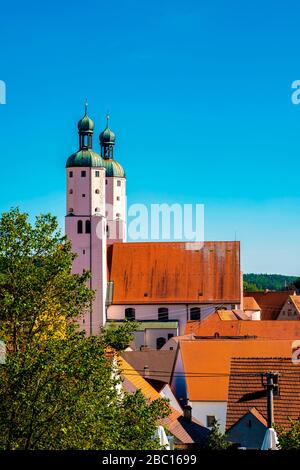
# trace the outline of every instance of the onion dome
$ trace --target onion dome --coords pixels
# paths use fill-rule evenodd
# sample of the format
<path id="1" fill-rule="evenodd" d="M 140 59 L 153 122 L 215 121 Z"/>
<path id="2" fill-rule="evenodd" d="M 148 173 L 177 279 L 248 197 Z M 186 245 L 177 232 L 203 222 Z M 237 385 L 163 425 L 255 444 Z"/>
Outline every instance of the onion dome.
<path id="1" fill-rule="evenodd" d="M 104 165 L 103 160 L 100 155 L 95 152 L 91 149 L 80 149 L 69 157 L 66 164 L 66 167 L 103 167 Z"/>
<path id="2" fill-rule="evenodd" d="M 103 158 L 102 160 L 102 164 L 106 169 L 106 176 L 109 177 L 125 177 L 125 172 L 122 166 L 117 162 L 113 159 L 109 158 Z"/>

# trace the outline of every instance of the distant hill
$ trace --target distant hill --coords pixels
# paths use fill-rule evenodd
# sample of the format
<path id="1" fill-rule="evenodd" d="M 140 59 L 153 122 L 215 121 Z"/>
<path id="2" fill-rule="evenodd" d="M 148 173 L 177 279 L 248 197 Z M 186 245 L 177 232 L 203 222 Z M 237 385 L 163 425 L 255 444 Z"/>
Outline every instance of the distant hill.
<path id="1" fill-rule="evenodd" d="M 244 274 L 243 278 L 244 282 L 244 291 L 263 290 L 268 289 L 277 291 L 284 290 L 293 285 L 296 281 L 300 278 L 296 276 L 291 276 L 276 274 L 258 274 L 251 273 L 247 274 Z"/>

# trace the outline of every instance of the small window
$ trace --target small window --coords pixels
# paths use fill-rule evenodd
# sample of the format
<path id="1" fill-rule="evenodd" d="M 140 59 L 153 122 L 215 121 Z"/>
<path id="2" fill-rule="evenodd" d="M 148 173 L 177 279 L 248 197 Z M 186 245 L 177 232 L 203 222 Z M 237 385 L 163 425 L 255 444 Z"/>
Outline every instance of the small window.
<path id="1" fill-rule="evenodd" d="M 81 177 L 86 177 L 86 171 L 84 170 L 82 171 L 81 172 Z"/>
<path id="2" fill-rule="evenodd" d="M 213 415 L 207 415 L 206 419 L 207 425 L 208 428 L 214 427 L 212 426 L 214 425 L 216 421 L 216 417 Z"/>
<path id="3" fill-rule="evenodd" d="M 120 218 L 120 213 L 117 213 L 116 216 L 118 218 Z"/>
<path id="4" fill-rule="evenodd" d="M 168 314 L 169 314 L 168 309 L 169 308 L 162 307 L 158 309 L 158 320 L 163 321 L 167 321 L 169 319 Z"/>
<path id="5" fill-rule="evenodd" d="M 73 194 L 73 189 L 70 189 L 69 192 L 69 194 Z"/>
<path id="6" fill-rule="evenodd" d="M 119 180 L 117 180 L 117 186 L 121 186 L 121 181 Z"/>
<path id="7" fill-rule="evenodd" d="M 170 340 L 173 336 L 174 338 L 174 334 L 173 333 L 169 333 L 168 336 L 168 340 Z"/>
<path id="8" fill-rule="evenodd" d="M 125 319 L 133 321 L 134 319 L 135 321 L 135 309 L 133 308 L 126 308 L 125 311 Z"/>
<path id="9" fill-rule="evenodd" d="M 252 421 L 250 418 L 248 421 L 248 427 L 251 428 L 252 426 Z"/>
<path id="10" fill-rule="evenodd" d="M 95 171 L 95 177 L 100 177 L 100 172 L 99 171 Z"/>
<path id="11" fill-rule="evenodd" d="M 90 234 L 91 232 L 91 224 L 90 220 L 86 220 L 85 225 L 85 233 Z"/>
<path id="12" fill-rule="evenodd" d="M 192 307 L 190 310 L 190 320 L 200 320 L 201 318 L 201 311 L 199 307 Z"/>
<path id="13" fill-rule="evenodd" d="M 108 184 L 108 180 L 106 178 L 106 186 Z"/>
<path id="14" fill-rule="evenodd" d="M 95 210 L 95 212 L 100 212 L 100 208 L 98 207 L 96 207 Z"/>
<path id="15" fill-rule="evenodd" d="M 82 197 L 85 197 L 87 195 L 83 194 L 82 193 Z"/>
<path id="16" fill-rule="evenodd" d="M 83 232 L 83 223 L 80 219 L 77 223 L 77 232 L 78 234 L 82 234 Z"/>
<path id="17" fill-rule="evenodd" d="M 86 252 L 84 248 L 83 250 L 83 255 L 85 255 L 85 251 Z"/>
<path id="18" fill-rule="evenodd" d="M 70 178 L 73 177 L 73 171 L 71 171 L 70 170 L 69 175 Z"/>
<path id="19" fill-rule="evenodd" d="M 69 208 L 69 213 L 73 213 L 74 211 L 74 209 L 73 208 Z"/>
<path id="20" fill-rule="evenodd" d="M 162 348 L 165 344 L 166 342 L 166 338 L 162 337 L 158 337 L 160 338 L 157 338 L 156 342 L 156 346 L 158 350 Z"/>
<path id="21" fill-rule="evenodd" d="M 100 194 L 100 193 L 99 189 L 96 189 L 95 192 L 96 194 Z"/>
<path id="22" fill-rule="evenodd" d="M 118 200 L 116 201 L 120 201 L 120 197 L 118 195 L 116 199 Z"/>

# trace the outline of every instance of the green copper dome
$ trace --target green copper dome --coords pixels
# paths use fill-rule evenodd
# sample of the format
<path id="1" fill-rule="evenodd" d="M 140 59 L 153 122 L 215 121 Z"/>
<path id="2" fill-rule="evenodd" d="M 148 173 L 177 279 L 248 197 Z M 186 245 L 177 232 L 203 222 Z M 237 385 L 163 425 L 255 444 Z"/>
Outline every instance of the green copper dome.
<path id="1" fill-rule="evenodd" d="M 91 149 L 81 149 L 71 155 L 68 159 L 66 165 L 66 167 L 101 167 L 105 166 L 102 157 Z"/>
<path id="2" fill-rule="evenodd" d="M 78 128 L 79 132 L 93 132 L 94 128 L 94 123 L 93 121 L 86 113 L 84 117 L 78 122 Z"/>
<path id="3" fill-rule="evenodd" d="M 106 176 L 109 177 L 125 177 L 125 172 L 123 168 L 119 163 L 112 159 L 108 158 L 105 158 L 101 161 L 103 162 L 102 167 L 103 165 L 106 169 Z"/>
<path id="4" fill-rule="evenodd" d="M 115 142 L 115 136 L 114 132 L 111 131 L 108 126 L 104 129 L 104 131 L 100 133 L 99 140 L 100 138 L 100 144 L 114 144 Z"/>

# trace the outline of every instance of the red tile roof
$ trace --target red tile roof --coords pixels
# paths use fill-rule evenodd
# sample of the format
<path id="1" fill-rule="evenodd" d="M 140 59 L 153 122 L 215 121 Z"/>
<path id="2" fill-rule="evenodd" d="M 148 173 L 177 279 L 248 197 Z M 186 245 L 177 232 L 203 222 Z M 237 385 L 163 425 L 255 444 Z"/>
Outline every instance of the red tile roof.
<path id="1" fill-rule="evenodd" d="M 188 321 L 185 328 L 185 335 L 193 334 L 195 336 L 214 336 L 217 334 L 220 336 L 255 336 L 261 339 L 296 339 L 300 338 L 300 320 L 285 320 L 279 321 L 269 320 L 263 321 L 239 320 L 237 319 L 233 320 L 221 319 L 218 311 L 202 321 Z"/>
<path id="2" fill-rule="evenodd" d="M 275 424 L 289 427 L 289 417 L 296 421 L 300 416 L 300 374 L 299 365 L 293 364 L 290 357 L 282 358 L 256 357 L 254 358 L 233 358 L 231 362 L 228 399 L 227 418 L 226 428 L 228 429 L 232 426 L 253 407 L 266 419 L 267 417 L 267 402 L 264 388 L 262 386 L 260 373 L 267 372 L 279 372 L 279 383 L 280 395 L 274 397 L 274 420 Z"/>
<path id="3" fill-rule="evenodd" d="M 261 310 L 260 309 L 260 307 L 254 298 L 255 297 L 250 297 L 244 296 L 244 310 L 257 311 Z"/>
<path id="4" fill-rule="evenodd" d="M 116 243 L 108 248 L 108 265 L 109 281 L 113 281 L 113 304 L 185 303 L 240 303 L 240 242 L 204 242 L 204 244 L 196 243 L 170 242 L 149 242 L 147 243 Z"/>
<path id="5" fill-rule="evenodd" d="M 244 292 L 244 297 L 253 297 L 260 307 L 261 311 L 261 320 L 273 320 L 277 318 L 284 304 L 289 296 L 293 294 L 293 291 L 274 292 L 270 291 L 264 292 Z"/>

